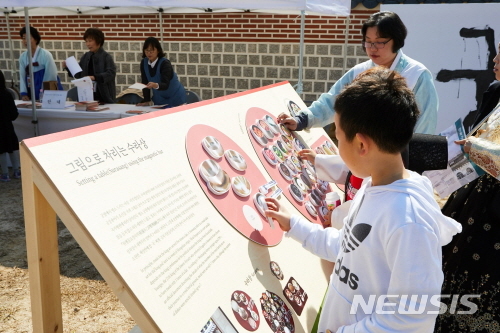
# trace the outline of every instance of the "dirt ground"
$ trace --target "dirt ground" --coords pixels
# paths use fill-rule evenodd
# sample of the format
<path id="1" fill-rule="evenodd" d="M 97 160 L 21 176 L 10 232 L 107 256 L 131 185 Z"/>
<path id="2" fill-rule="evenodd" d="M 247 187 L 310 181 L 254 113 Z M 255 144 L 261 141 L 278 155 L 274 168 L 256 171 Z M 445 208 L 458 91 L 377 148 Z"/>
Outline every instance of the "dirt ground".
<path id="1" fill-rule="evenodd" d="M 135 325 L 134 321 L 119 301 L 74 239 L 65 227 L 62 222 L 58 221 L 60 266 L 63 321 L 64 332 L 82 332 L 91 333 L 118 332 L 128 333 Z M 16 180 L 0 184 L 0 332 L 11 333 L 32 332 L 31 311 L 26 251 L 25 234 L 22 201 L 21 181 Z"/>

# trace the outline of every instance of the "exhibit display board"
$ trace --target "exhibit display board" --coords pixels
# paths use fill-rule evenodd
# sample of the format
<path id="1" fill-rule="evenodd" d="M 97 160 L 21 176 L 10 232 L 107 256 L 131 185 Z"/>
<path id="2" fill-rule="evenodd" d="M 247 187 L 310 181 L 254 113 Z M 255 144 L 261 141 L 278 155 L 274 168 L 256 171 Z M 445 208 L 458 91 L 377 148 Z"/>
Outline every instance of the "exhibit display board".
<path id="1" fill-rule="evenodd" d="M 304 250 L 300 244 L 284 236 L 278 224 L 263 215 L 263 197 L 275 196 L 290 213 L 301 214 L 314 223 L 323 224 L 325 194 L 339 189 L 316 178 L 313 166 L 298 159 L 297 151 L 307 146 L 328 155 L 337 153 L 336 148 L 321 128 L 291 134 L 276 123 L 276 115 L 289 111 L 290 100 L 300 108 L 306 107 L 288 82 L 278 84 L 208 101 L 104 123 L 23 141 L 23 190 L 29 187 L 25 182 L 33 181 L 126 307 L 143 331 L 180 332 L 218 331 L 223 332 L 309 332 L 316 318 L 327 287 L 331 266 Z"/>

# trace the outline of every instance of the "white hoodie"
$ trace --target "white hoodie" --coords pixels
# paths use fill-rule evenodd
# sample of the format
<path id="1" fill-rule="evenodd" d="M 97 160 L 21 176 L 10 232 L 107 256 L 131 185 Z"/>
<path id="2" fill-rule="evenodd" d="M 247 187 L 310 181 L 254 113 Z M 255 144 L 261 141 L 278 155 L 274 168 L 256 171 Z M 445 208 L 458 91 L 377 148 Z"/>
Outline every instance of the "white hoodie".
<path id="1" fill-rule="evenodd" d="M 333 332 L 433 332 L 439 298 L 430 301 L 432 295 L 440 295 L 443 278 L 441 263 L 441 247 L 451 241 L 453 235 L 461 231 L 461 225 L 452 219 L 444 216 L 434 198 L 431 183 L 427 178 L 410 171 L 410 178 L 399 180 L 391 184 L 382 186 L 372 186 L 370 177 L 366 179 L 354 199 L 343 227 L 340 231 L 333 228 L 324 229 L 320 226 L 295 215 L 291 219 L 291 229 L 286 235 L 302 243 L 303 247 L 322 258 L 336 263 L 330 281 L 319 324 L 318 333 L 324 333 L 327 329 Z M 412 295 L 418 295 L 418 300 L 411 306 L 426 312 L 422 314 L 405 314 L 398 310 L 400 305 L 408 306 Z M 386 305 L 376 311 L 376 307 L 384 304 L 377 299 L 382 295 L 394 295 L 385 299 Z M 364 304 L 369 304 L 370 300 L 376 304 L 372 307 L 368 306 L 367 310 L 363 310 Z M 398 298 L 401 295 L 408 295 L 407 302 Z M 358 302 L 351 311 L 352 302 L 356 298 Z M 423 301 L 422 295 L 428 295 L 427 302 Z M 428 314 L 427 310 L 433 310 L 435 314 Z"/>

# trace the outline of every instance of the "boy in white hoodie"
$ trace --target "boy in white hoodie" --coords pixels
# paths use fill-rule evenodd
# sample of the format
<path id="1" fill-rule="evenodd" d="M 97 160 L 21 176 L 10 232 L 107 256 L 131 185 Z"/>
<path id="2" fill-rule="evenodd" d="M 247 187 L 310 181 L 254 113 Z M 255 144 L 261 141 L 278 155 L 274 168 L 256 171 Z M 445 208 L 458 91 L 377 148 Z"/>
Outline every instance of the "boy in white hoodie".
<path id="1" fill-rule="evenodd" d="M 443 276 L 441 268 L 441 247 L 449 242 L 454 234 L 462 230 L 458 223 L 442 214 L 434 198 L 431 183 L 427 178 L 405 169 L 400 154 L 411 138 L 419 113 L 413 94 L 399 73 L 378 66 L 363 73 L 340 93 L 336 99 L 334 121 L 337 125 L 336 134 L 340 156 L 354 175 L 365 179 L 350 208 L 342 229 L 324 228 L 297 215 L 291 215 L 283 209 L 275 199 L 267 198 L 268 208 L 266 215 L 275 219 L 288 236 L 302 243 L 303 247 L 322 258 L 335 263 L 318 328 L 318 333 L 337 332 L 433 332 L 435 320 L 439 310 L 439 298 Z"/>

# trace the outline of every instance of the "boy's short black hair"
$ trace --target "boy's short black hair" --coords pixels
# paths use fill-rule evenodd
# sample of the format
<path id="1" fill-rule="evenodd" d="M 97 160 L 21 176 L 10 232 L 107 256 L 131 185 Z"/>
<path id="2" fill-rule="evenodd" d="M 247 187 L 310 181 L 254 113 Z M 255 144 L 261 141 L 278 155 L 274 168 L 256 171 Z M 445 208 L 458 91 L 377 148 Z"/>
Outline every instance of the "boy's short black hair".
<path id="1" fill-rule="evenodd" d="M 146 57 L 145 50 L 150 46 L 157 49 L 158 51 L 158 58 L 162 58 L 165 57 L 165 54 L 159 41 L 159 40 L 154 37 L 148 37 L 145 41 L 143 45 L 142 51 L 142 58 L 144 58 Z"/>
<path id="2" fill-rule="evenodd" d="M 30 26 L 30 34 L 35 40 L 37 45 L 40 43 L 41 39 L 41 37 L 37 29 L 33 27 Z M 23 38 L 23 37 L 26 33 L 26 27 L 23 27 L 20 31 L 20 37 Z"/>
<path id="3" fill-rule="evenodd" d="M 89 38 L 94 40 L 99 46 L 100 47 L 102 46 L 105 40 L 104 34 L 100 29 L 96 28 L 88 28 L 85 32 L 83 38 L 85 41 Z"/>
<path id="4" fill-rule="evenodd" d="M 393 40 L 393 52 L 395 53 L 404 46 L 405 39 L 407 35 L 407 30 L 404 24 L 400 18 L 396 13 L 388 11 L 383 11 L 371 15 L 369 19 L 363 23 L 362 29 L 362 33 L 363 41 L 364 42 L 366 38 L 366 32 L 369 27 L 377 27 L 379 37 L 385 38 L 389 38 Z M 363 42 L 362 47 L 365 52 L 367 52 Z"/>
<path id="5" fill-rule="evenodd" d="M 417 119 L 420 113 L 413 93 L 407 86 L 404 78 L 396 72 L 383 67 L 377 66 L 358 75 L 354 81 L 345 87 L 337 97 L 334 106 L 335 111 L 338 115 L 341 128 L 345 134 L 346 139 L 351 142 L 357 133 L 365 134 L 374 141 L 381 151 L 394 154 L 403 151 L 412 136 Z"/>

